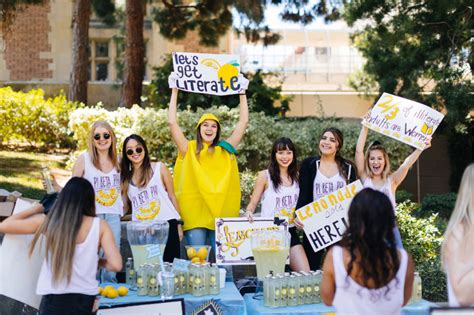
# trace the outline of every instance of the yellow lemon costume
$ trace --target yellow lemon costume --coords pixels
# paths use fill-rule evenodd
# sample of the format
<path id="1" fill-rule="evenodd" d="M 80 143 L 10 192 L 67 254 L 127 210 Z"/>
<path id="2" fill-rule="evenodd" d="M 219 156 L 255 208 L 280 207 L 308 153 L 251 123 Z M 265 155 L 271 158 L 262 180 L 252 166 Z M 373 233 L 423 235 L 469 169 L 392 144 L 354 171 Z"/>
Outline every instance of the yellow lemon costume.
<path id="1" fill-rule="evenodd" d="M 206 228 L 210 230 L 215 230 L 215 218 L 222 217 L 235 217 L 239 215 L 241 194 L 240 189 L 240 182 L 236 157 L 220 146 L 216 146 L 209 150 L 209 146 L 204 143 L 203 148 L 199 154 L 196 154 L 196 140 L 188 141 L 188 146 L 187 151 L 184 157 L 179 153 L 174 169 L 174 186 L 182 218 L 184 221 L 184 231 L 196 228 Z"/>

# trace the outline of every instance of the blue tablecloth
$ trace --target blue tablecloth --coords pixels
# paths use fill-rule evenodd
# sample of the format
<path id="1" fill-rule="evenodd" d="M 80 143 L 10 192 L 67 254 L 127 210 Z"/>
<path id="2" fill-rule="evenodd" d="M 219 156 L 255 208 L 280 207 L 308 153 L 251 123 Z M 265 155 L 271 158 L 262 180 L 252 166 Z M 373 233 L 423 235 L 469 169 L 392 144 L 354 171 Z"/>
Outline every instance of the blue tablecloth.
<path id="1" fill-rule="evenodd" d="M 190 294 L 180 295 L 175 296 L 174 298 L 183 298 L 185 302 L 185 308 L 186 314 L 190 314 L 199 307 L 210 300 L 214 300 L 219 307 L 223 312 L 223 314 L 240 315 L 247 315 L 246 308 L 243 298 L 238 291 L 233 282 L 226 282 L 225 287 L 221 290 L 219 295 L 208 295 L 200 297 L 195 297 Z M 101 297 L 100 302 L 100 307 L 108 307 L 118 305 L 140 303 L 144 302 L 157 301 L 161 300 L 161 297 L 142 296 L 137 296 L 136 291 L 130 291 L 127 296 L 112 299 Z M 118 287 L 124 284 L 115 284 L 105 283 L 100 286 L 113 285 L 114 287 Z"/>
<path id="2" fill-rule="evenodd" d="M 259 300 L 253 299 L 254 294 L 246 294 L 244 297 L 248 314 L 284 314 L 288 315 L 305 314 L 312 314 L 317 315 L 331 313 L 335 313 L 335 308 L 327 306 L 323 304 L 311 304 L 295 306 L 291 306 L 276 308 L 271 308 L 263 306 L 263 299 Z M 405 306 L 402 310 L 402 315 L 428 315 L 430 307 L 435 307 L 436 304 L 423 300 L 423 301 Z"/>

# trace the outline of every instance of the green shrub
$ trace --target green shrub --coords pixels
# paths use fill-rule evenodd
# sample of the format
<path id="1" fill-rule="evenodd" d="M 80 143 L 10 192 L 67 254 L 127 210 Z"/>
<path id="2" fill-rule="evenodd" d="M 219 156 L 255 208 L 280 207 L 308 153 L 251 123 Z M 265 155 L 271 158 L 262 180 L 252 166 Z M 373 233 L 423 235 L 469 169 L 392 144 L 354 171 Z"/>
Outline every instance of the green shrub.
<path id="1" fill-rule="evenodd" d="M 446 282 L 444 273 L 440 267 L 440 259 L 439 257 L 442 235 L 437 226 L 437 214 L 432 214 L 425 218 L 418 218 L 413 215 L 419 209 L 420 205 L 412 202 L 406 202 L 397 205 L 397 220 L 405 249 L 412 255 L 415 265 L 416 270 L 419 272 L 422 279 L 423 289 L 423 298 L 432 301 L 447 301 Z"/>
<path id="2" fill-rule="evenodd" d="M 440 194 L 428 194 L 423 198 L 421 208 L 422 213 L 438 213 L 440 217 L 445 218 L 443 219 L 449 220 L 450 217 L 455 205 L 457 193 L 451 192 L 450 193 Z"/>
<path id="3" fill-rule="evenodd" d="M 81 104 L 68 102 L 63 94 L 52 98 L 45 99 L 43 89 L 34 89 L 28 92 L 15 92 L 9 87 L 0 88 L 0 123 L 0 143 L 17 142 L 26 142 L 32 145 L 43 145 L 49 147 L 74 147 L 68 126 L 69 116 L 72 111 L 83 106 Z"/>
<path id="4" fill-rule="evenodd" d="M 404 190 L 397 190 L 396 193 L 396 204 L 401 203 L 409 201 L 411 201 L 413 197 L 413 194 L 408 192 Z"/>

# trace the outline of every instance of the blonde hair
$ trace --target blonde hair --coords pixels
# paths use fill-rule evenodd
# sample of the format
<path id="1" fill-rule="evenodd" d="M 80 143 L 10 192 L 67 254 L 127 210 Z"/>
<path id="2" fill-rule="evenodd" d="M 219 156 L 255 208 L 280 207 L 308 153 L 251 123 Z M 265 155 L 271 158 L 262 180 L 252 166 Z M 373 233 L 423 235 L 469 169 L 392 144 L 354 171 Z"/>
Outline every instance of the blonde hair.
<path id="1" fill-rule="evenodd" d="M 463 235 L 458 241 L 463 245 L 467 240 L 466 236 L 474 232 L 474 163 L 471 163 L 465 170 L 462 177 L 456 201 L 455 206 L 448 223 L 441 249 L 442 264 L 445 261 L 444 256 L 446 253 L 450 238 L 454 236 L 454 231 L 461 226 Z"/>
<path id="2" fill-rule="evenodd" d="M 369 146 L 366 151 L 365 156 L 365 172 L 370 178 L 374 178 L 374 174 L 371 169 L 369 165 L 369 162 L 370 152 L 375 151 L 377 150 L 382 152 L 385 161 L 384 168 L 382 172 L 382 179 L 385 181 L 391 172 L 389 155 L 388 154 L 385 149 L 380 143 L 376 143 Z"/>
<path id="3" fill-rule="evenodd" d="M 117 156 L 117 141 L 116 136 L 111 126 L 107 121 L 100 120 L 93 123 L 90 129 L 90 134 L 88 144 L 88 152 L 91 158 L 93 165 L 98 169 L 102 171 L 100 165 L 98 152 L 96 147 L 94 141 L 95 130 L 100 127 L 106 129 L 109 133 L 111 137 L 111 145 L 109 149 L 108 155 L 114 166 L 118 170 L 120 170 L 120 167 Z"/>

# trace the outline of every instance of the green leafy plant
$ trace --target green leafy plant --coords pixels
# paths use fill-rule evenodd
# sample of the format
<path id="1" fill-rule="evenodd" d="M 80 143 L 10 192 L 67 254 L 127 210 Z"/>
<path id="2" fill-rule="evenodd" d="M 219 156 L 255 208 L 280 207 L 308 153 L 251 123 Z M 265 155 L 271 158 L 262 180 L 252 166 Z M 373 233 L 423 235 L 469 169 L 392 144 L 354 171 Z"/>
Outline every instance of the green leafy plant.
<path id="1" fill-rule="evenodd" d="M 422 213 L 438 213 L 440 217 L 441 217 L 447 220 L 449 219 L 454 208 L 456 200 L 456 193 L 450 192 L 451 193 L 439 194 L 428 194 L 424 197 L 422 201 L 421 208 Z"/>

